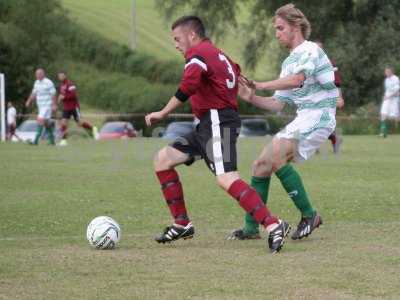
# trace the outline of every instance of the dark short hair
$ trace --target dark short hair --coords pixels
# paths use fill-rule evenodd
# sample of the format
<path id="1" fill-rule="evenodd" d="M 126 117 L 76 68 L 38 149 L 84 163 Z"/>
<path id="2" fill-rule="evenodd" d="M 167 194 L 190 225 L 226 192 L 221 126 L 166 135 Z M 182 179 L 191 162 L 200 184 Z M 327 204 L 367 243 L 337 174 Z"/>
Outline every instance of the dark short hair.
<path id="1" fill-rule="evenodd" d="M 185 26 L 189 27 L 202 39 L 206 38 L 205 28 L 203 23 L 201 19 L 199 17 L 192 15 L 188 16 L 184 16 L 178 19 L 172 24 L 171 29 L 173 30 L 176 28 L 180 26 Z"/>
<path id="2" fill-rule="evenodd" d="M 62 74 L 67 75 L 67 72 L 64 70 L 59 70 L 57 74 Z"/>

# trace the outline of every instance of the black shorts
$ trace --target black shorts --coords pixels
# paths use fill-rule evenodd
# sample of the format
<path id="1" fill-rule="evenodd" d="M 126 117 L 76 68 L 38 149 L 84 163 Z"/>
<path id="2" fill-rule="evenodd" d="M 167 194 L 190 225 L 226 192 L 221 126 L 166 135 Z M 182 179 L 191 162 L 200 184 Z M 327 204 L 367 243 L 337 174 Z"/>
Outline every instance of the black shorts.
<path id="1" fill-rule="evenodd" d="M 80 112 L 79 108 L 74 108 L 76 109 L 68 110 L 63 110 L 62 118 L 65 119 L 69 120 L 72 115 L 74 119 L 77 122 L 81 121 L 80 120 Z"/>
<path id="2" fill-rule="evenodd" d="M 230 108 L 226 108 L 220 110 L 212 109 L 204 115 L 196 127 L 194 131 L 187 135 L 176 139 L 170 146 L 180 151 L 189 155 L 189 160 L 184 164 L 190 165 L 196 160 L 203 158 L 209 168 L 215 175 L 219 175 L 237 170 L 237 159 L 236 142 L 240 131 L 241 123 L 238 113 L 234 110 Z"/>

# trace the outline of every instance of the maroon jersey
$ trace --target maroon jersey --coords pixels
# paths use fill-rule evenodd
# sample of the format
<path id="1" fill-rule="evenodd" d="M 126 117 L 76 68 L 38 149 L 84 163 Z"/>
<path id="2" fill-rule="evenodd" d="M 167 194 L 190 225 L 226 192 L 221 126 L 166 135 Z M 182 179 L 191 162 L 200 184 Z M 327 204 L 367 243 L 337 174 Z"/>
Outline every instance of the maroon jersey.
<path id="1" fill-rule="evenodd" d="M 181 101 L 185 101 L 190 98 L 191 105 L 194 115 L 198 118 L 211 109 L 215 109 L 232 108 L 237 110 L 238 106 L 237 102 L 238 84 L 238 78 L 240 74 L 240 67 L 235 63 L 220 50 L 213 45 L 212 42 L 207 39 L 188 50 L 185 55 L 186 61 L 184 73 L 178 90 L 174 96 Z"/>
<path id="2" fill-rule="evenodd" d="M 340 73 L 335 61 L 333 60 L 331 60 L 331 63 L 334 69 L 334 82 L 336 86 L 336 87 L 340 88 L 341 87 L 341 83 L 342 81 Z"/>
<path id="3" fill-rule="evenodd" d="M 64 96 L 63 103 L 63 110 L 66 111 L 73 110 L 77 108 L 79 108 L 79 103 L 77 95 L 76 88 L 75 84 L 71 81 L 67 79 L 62 82 L 62 83 L 59 89 L 59 93 Z"/>

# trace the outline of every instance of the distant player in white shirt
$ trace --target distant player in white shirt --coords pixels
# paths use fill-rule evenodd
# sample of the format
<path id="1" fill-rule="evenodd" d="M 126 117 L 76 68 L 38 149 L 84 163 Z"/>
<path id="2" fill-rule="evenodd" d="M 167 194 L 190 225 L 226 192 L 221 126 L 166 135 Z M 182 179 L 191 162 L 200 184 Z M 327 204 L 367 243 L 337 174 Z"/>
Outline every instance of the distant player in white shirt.
<path id="1" fill-rule="evenodd" d="M 52 112 L 55 112 L 57 108 L 56 99 L 56 90 L 54 85 L 52 81 L 46 77 L 45 71 L 42 69 L 37 69 L 35 73 L 36 79 L 32 92 L 26 102 L 26 107 L 29 107 L 34 100 L 36 100 L 38 111 L 37 119 L 38 127 L 34 142 L 31 144 L 38 145 L 43 129 L 44 127 L 48 136 L 49 144 L 55 145 L 54 136 L 54 124 L 51 120 Z"/>
<path id="2" fill-rule="evenodd" d="M 251 182 L 251 186 L 256 189 L 263 200 L 267 202 L 271 175 L 275 174 L 301 214 L 301 219 L 291 239 L 300 239 L 306 237 L 322 224 L 322 219 L 310 202 L 299 173 L 291 166 L 290 161 L 307 161 L 328 138 L 335 128 L 336 124 L 335 116 L 336 112 L 336 105 L 339 93 L 334 81 L 334 69 L 329 59 L 323 50 L 315 43 L 305 40 L 310 36 L 311 26 L 304 14 L 291 3 L 278 9 L 273 20 L 275 31 L 275 35 L 281 44 L 289 49 L 290 53 L 283 63 L 279 79 L 265 82 L 258 82 L 250 81 L 242 77 L 239 94 L 241 98 L 263 109 L 274 111 L 281 111 L 287 103 L 297 107 L 297 117 L 275 136 L 271 142 L 264 148 L 259 157 L 254 163 Z M 252 217 L 249 213 L 245 218 L 245 228 L 233 231 L 228 239 L 249 239 L 258 237 L 258 225 L 252 221 Z M 254 90 L 275 90 L 273 97 L 264 97 L 255 95 Z"/>
<path id="3" fill-rule="evenodd" d="M 399 104 L 400 88 L 400 82 L 398 77 L 394 73 L 392 67 L 387 67 L 384 72 L 385 76 L 384 87 L 385 90 L 382 103 L 380 114 L 381 114 L 380 133 L 381 137 L 386 137 L 388 132 L 386 120 L 393 119 L 397 122 L 400 118 Z"/>
<path id="4" fill-rule="evenodd" d="M 15 136 L 16 122 L 17 112 L 11 101 L 9 101 L 7 105 L 7 140 L 11 140 L 12 137 Z"/>

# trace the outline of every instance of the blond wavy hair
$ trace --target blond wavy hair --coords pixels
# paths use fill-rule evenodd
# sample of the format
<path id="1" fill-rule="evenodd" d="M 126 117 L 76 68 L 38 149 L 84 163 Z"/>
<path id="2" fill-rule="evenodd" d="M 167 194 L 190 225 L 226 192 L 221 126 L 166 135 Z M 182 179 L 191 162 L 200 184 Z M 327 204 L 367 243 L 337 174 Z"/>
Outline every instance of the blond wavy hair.
<path id="1" fill-rule="evenodd" d="M 300 27 L 302 34 L 305 39 L 308 39 L 311 33 L 311 25 L 307 18 L 306 17 L 302 12 L 302 11 L 296 8 L 294 4 L 290 3 L 289 3 L 277 9 L 274 16 L 273 20 L 274 22 L 277 17 L 281 18 L 287 22 L 292 26 L 296 26 Z"/>

